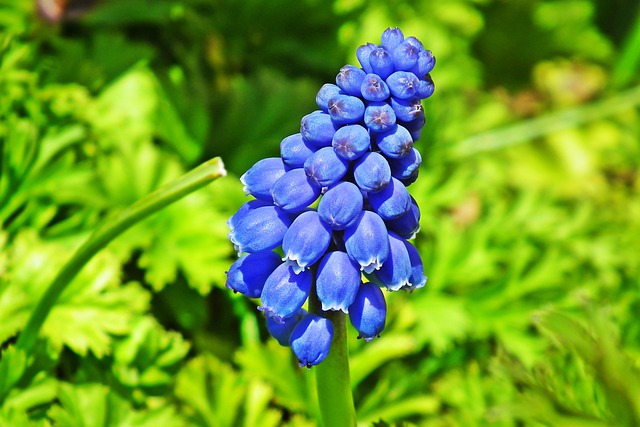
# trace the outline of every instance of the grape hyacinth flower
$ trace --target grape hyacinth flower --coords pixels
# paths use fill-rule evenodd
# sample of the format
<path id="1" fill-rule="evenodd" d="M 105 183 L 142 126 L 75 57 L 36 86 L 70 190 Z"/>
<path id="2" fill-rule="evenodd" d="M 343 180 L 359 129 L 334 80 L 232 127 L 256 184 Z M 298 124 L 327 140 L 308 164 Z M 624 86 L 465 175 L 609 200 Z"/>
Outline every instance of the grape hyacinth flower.
<path id="1" fill-rule="evenodd" d="M 227 287 L 250 298 L 260 298 L 259 310 L 266 316 L 267 330 L 282 345 L 291 347 L 301 366 L 311 367 L 322 362 L 329 354 L 335 335 L 340 333 L 334 321 L 336 315 L 348 316 L 359 337 L 368 341 L 380 335 L 385 326 L 387 310 L 384 291 L 415 290 L 425 286 L 427 280 L 418 251 L 410 241 L 419 230 L 420 210 L 407 188 L 417 179 L 422 159 L 416 144 L 426 120 L 422 101 L 433 94 L 434 86 L 430 73 L 435 65 L 435 57 L 415 37 L 405 37 L 399 28 L 389 28 L 383 32 L 379 45 L 368 43 L 359 47 L 356 54 L 360 66 L 346 65 L 339 70 L 334 83 L 325 83 L 315 96 L 318 109 L 302 116 L 299 132 L 284 138 L 280 145 L 280 157 L 259 160 L 241 178 L 245 193 L 256 199 L 247 202 L 228 221 L 229 237 L 240 256 L 227 273 Z"/>

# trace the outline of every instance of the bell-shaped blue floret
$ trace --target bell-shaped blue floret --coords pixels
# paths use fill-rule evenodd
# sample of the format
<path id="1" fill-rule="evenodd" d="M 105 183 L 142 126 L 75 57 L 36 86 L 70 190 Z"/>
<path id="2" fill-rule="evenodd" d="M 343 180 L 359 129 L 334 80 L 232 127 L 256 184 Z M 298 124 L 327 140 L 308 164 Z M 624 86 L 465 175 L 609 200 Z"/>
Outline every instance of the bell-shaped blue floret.
<path id="1" fill-rule="evenodd" d="M 354 169 L 354 178 L 359 188 L 367 192 L 374 192 L 379 191 L 386 187 L 389 183 L 391 178 L 391 170 L 387 160 L 381 154 L 374 152 L 367 152 L 355 162 Z"/>
<path id="2" fill-rule="evenodd" d="M 329 83 L 325 83 L 318 92 L 316 96 L 316 103 L 323 112 L 328 113 L 329 106 L 328 105 L 330 99 L 335 96 L 343 93 L 341 89 L 337 85 Z"/>
<path id="3" fill-rule="evenodd" d="M 393 61 L 395 70 L 399 70 L 406 71 L 411 69 L 417 65 L 418 61 L 419 55 L 421 51 L 411 43 L 408 41 L 404 41 L 393 50 Z"/>
<path id="4" fill-rule="evenodd" d="M 330 227 L 322 221 L 316 211 L 307 211 L 299 215 L 293 222 L 285 234 L 282 244 L 285 262 L 290 265 L 295 273 L 299 273 L 319 260 L 325 253 L 331 241 L 332 231 Z"/>
<path id="5" fill-rule="evenodd" d="M 387 309 L 384 296 L 380 288 L 372 283 L 365 283 L 360 286 L 353 303 L 349 308 L 349 316 L 351 323 L 359 333 L 358 338 L 364 338 L 367 342 L 380 335 L 385 326 Z"/>
<path id="6" fill-rule="evenodd" d="M 320 363 L 326 358 L 329 353 L 333 336 L 333 325 L 328 319 L 312 314 L 307 314 L 296 326 L 291 334 L 290 345 L 299 362 L 299 366 L 309 368 Z"/>
<path id="7" fill-rule="evenodd" d="M 397 119 L 401 121 L 408 122 L 412 121 L 416 119 L 420 116 L 424 114 L 423 106 L 420 98 L 416 97 L 408 99 L 402 99 L 391 97 L 391 105 L 396 115 Z"/>
<path id="8" fill-rule="evenodd" d="M 359 46 L 356 51 L 356 56 L 363 69 L 366 73 L 372 73 L 372 68 L 370 64 L 369 58 L 371 53 L 377 46 L 372 43 L 366 43 L 366 44 Z"/>
<path id="9" fill-rule="evenodd" d="M 401 99 L 408 99 L 417 95 L 419 80 L 413 73 L 405 71 L 396 71 L 389 76 L 386 81 L 392 95 Z"/>
<path id="10" fill-rule="evenodd" d="M 290 340 L 293 330 L 304 316 L 308 313 L 305 309 L 300 309 L 293 315 L 287 318 L 282 319 L 282 323 L 279 323 L 272 317 L 266 319 L 266 327 L 271 336 L 275 338 L 281 346 L 289 347 L 290 343 Z"/>
<path id="11" fill-rule="evenodd" d="M 243 217 L 234 219 L 230 232 L 228 236 L 238 253 L 246 252 L 250 253 L 271 250 L 281 245 L 285 233 L 291 223 L 290 219 L 282 209 L 272 205 L 269 205 L 247 210 L 242 216 Z"/>
<path id="12" fill-rule="evenodd" d="M 349 258 L 347 253 L 339 251 L 329 252 L 321 259 L 317 270 L 316 281 L 316 289 L 317 295 L 322 305 L 322 310 L 326 311 L 333 310 L 341 310 L 346 313 L 355 298 L 356 294 L 361 283 L 361 272 L 358 264 Z"/>
<path id="13" fill-rule="evenodd" d="M 376 74 L 371 73 L 366 75 L 362 82 L 360 90 L 363 98 L 368 101 L 384 101 L 390 96 L 390 92 L 388 86 L 382 78 Z"/>
<path id="14" fill-rule="evenodd" d="M 336 129 L 330 115 L 322 111 L 315 111 L 304 116 L 301 122 L 300 132 L 307 142 L 317 148 L 331 145 L 331 142 Z"/>
<path id="15" fill-rule="evenodd" d="M 430 75 L 428 73 L 424 78 L 419 81 L 418 88 L 416 95 L 422 99 L 430 97 L 433 93 L 435 89 L 434 83 Z"/>
<path id="16" fill-rule="evenodd" d="M 352 65 L 345 65 L 340 70 L 336 78 L 336 83 L 341 90 L 348 95 L 357 96 L 361 96 L 360 89 L 366 74 L 363 70 Z"/>
<path id="17" fill-rule="evenodd" d="M 411 292 L 414 290 L 424 287 L 427 281 L 427 278 L 424 273 L 424 268 L 422 260 L 420 255 L 417 249 L 409 242 L 405 241 L 405 243 L 409 256 L 411 264 L 411 275 L 409 279 L 409 285 L 403 288 Z"/>
<path id="18" fill-rule="evenodd" d="M 275 182 L 271 190 L 274 203 L 285 211 L 291 213 L 301 212 L 318 198 L 321 192 L 321 188 L 308 177 L 303 169 L 294 169 L 287 172 Z"/>
<path id="19" fill-rule="evenodd" d="M 297 133 L 289 136 L 283 139 L 280 145 L 280 150 L 282 161 L 287 167 L 292 169 L 303 167 L 304 163 L 309 156 L 315 152 L 317 148 L 306 142 L 300 133 Z"/>
<path id="20" fill-rule="evenodd" d="M 389 256 L 380 269 L 374 272 L 369 276 L 371 280 L 380 286 L 383 286 L 390 291 L 395 291 L 409 285 L 409 281 L 412 273 L 412 268 L 410 259 L 405 240 L 394 233 L 390 231 L 389 236 L 390 252 Z"/>
<path id="21" fill-rule="evenodd" d="M 395 178 L 391 178 L 390 184 L 382 190 L 378 192 L 368 194 L 368 198 L 372 208 L 383 220 L 391 220 L 400 217 L 410 210 L 411 206 L 411 197 L 407 189 L 400 181 Z"/>
<path id="22" fill-rule="evenodd" d="M 400 125 L 397 125 L 390 130 L 377 134 L 376 142 L 378 147 L 385 156 L 392 158 L 401 158 L 409 154 L 413 147 L 413 140 L 408 130 L 404 127 Z"/>
<path id="23" fill-rule="evenodd" d="M 266 201 L 260 200 L 252 200 L 243 204 L 237 212 L 233 216 L 228 219 L 226 223 L 229 229 L 232 231 L 234 230 L 240 220 L 241 220 L 246 216 L 248 212 L 264 206 L 269 206 L 273 204 Z"/>
<path id="24" fill-rule="evenodd" d="M 308 177 L 316 184 L 321 187 L 327 187 L 332 185 L 341 180 L 348 170 L 348 161 L 337 154 L 333 147 L 323 147 L 317 151 L 306 160 L 304 165 L 304 169 Z"/>
<path id="25" fill-rule="evenodd" d="M 404 40 L 404 36 L 401 30 L 397 27 L 390 27 L 383 32 L 381 36 L 381 45 L 388 49 L 389 51 L 393 52 L 395 48 L 401 44 Z"/>
<path id="26" fill-rule="evenodd" d="M 337 155 L 346 160 L 354 160 L 358 158 L 370 149 L 370 136 L 366 129 L 360 125 L 346 125 L 337 130 L 333 138 L 332 145 Z"/>
<path id="27" fill-rule="evenodd" d="M 337 95 L 329 100 L 329 114 L 334 123 L 340 125 L 357 123 L 363 119 L 365 107 L 363 101 L 359 98 L 355 96 L 345 95 Z"/>
<path id="28" fill-rule="evenodd" d="M 388 257 L 390 248 L 387 230 L 383 220 L 375 213 L 370 211 L 363 211 L 357 221 L 345 229 L 344 236 L 345 245 L 348 255 L 360 265 L 361 269 L 366 273 L 370 273 L 381 267 Z"/>
<path id="29" fill-rule="evenodd" d="M 277 253 L 270 251 L 262 251 L 264 252 L 249 253 L 242 256 L 234 262 L 227 273 L 226 287 L 242 294 L 250 298 L 258 298 L 261 294 L 265 282 L 267 278 L 282 262 L 280 257 Z"/>
<path id="30" fill-rule="evenodd" d="M 285 166 L 283 162 L 280 158 L 265 158 L 256 163 L 246 172 L 239 178 L 244 187 L 245 194 L 250 194 L 257 199 L 268 201 L 273 201 L 270 190 L 274 182 L 285 173 Z"/>
<path id="31" fill-rule="evenodd" d="M 396 123 L 396 116 L 392 107 L 387 102 L 372 102 L 365 108 L 364 120 L 365 124 L 370 131 L 377 133 L 389 131 L 395 127 Z"/>
<path id="32" fill-rule="evenodd" d="M 318 205 L 318 214 L 322 220 L 333 229 L 338 230 L 342 230 L 356 221 L 363 209 L 363 199 L 362 194 L 359 188 L 351 182 L 343 181 L 328 189 L 321 199 Z"/>
<path id="33" fill-rule="evenodd" d="M 418 150 L 414 147 L 408 155 L 399 159 L 389 159 L 388 162 L 391 169 L 391 175 L 399 180 L 406 186 L 412 184 L 417 178 L 422 160 L 421 156 Z"/>
<path id="34" fill-rule="evenodd" d="M 416 64 L 410 71 L 418 77 L 421 78 L 427 74 L 431 72 L 435 65 L 435 58 L 430 50 L 421 50 L 419 54 L 418 60 Z"/>
<path id="35" fill-rule="evenodd" d="M 405 41 L 416 47 L 416 48 L 420 50 L 424 50 L 424 46 L 423 46 L 422 42 L 415 37 L 414 36 L 410 36 L 405 38 Z"/>
<path id="36" fill-rule="evenodd" d="M 389 75 L 394 72 L 393 59 L 391 54 L 384 46 L 378 46 L 371 51 L 369 58 L 369 62 L 371 66 L 372 71 L 369 71 L 380 76 L 381 78 L 386 80 Z"/>
<path id="37" fill-rule="evenodd" d="M 420 220 L 420 210 L 416 202 L 412 196 L 411 209 L 403 215 L 395 219 L 384 221 L 389 231 L 393 231 L 401 237 L 405 239 L 413 239 L 420 228 L 419 222 Z"/>
<path id="38" fill-rule="evenodd" d="M 274 318 L 274 321 L 281 323 L 287 318 L 292 316 L 303 306 L 309 295 L 313 280 L 313 274 L 310 270 L 306 270 L 297 275 L 288 264 L 281 264 L 269 276 L 264 285 L 261 295 L 261 304 L 258 308 L 268 318 Z"/>

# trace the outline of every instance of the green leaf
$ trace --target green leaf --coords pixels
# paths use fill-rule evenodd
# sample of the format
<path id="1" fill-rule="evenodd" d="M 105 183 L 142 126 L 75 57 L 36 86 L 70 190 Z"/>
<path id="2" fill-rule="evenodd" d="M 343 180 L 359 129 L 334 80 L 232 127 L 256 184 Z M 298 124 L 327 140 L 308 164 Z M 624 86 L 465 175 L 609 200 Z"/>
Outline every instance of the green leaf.
<path id="1" fill-rule="evenodd" d="M 58 303 L 53 309 L 42 330 L 55 346 L 67 345 L 78 354 L 83 355 L 90 351 L 98 357 L 111 352 L 112 335 L 123 335 L 131 332 L 133 320 L 148 309 L 149 295 L 140 285 L 133 283 L 119 285 L 119 263 L 112 257 L 104 253 L 97 256 L 80 274 L 62 295 Z"/>
<path id="2" fill-rule="evenodd" d="M 130 334 L 120 340 L 116 341 L 114 345 L 114 358 L 113 373 L 122 384 L 133 389 L 140 388 L 151 388 L 166 387 L 173 384 L 174 376 L 178 369 L 179 365 L 187 354 L 190 348 L 190 344 L 184 340 L 179 333 L 165 330 L 153 318 L 145 316 L 137 319 L 132 326 Z"/>
<path id="3" fill-rule="evenodd" d="M 640 372 L 624 352 L 619 348 L 619 344 L 616 339 L 617 333 L 615 326 L 609 322 L 601 311 L 592 310 L 589 317 L 591 330 L 587 329 L 577 321 L 559 312 L 547 311 L 542 313 L 539 320 L 540 327 L 562 346 L 576 352 L 594 371 L 595 376 L 602 384 L 614 418 L 620 425 L 636 425 L 640 423 Z"/>
<path id="4" fill-rule="evenodd" d="M 246 398 L 244 406 L 244 427 L 252 427 L 256 426 L 267 427 L 276 427 L 282 425 L 282 413 L 270 407 L 270 403 L 273 398 L 273 389 L 259 380 L 252 380 L 247 384 Z"/>
<path id="5" fill-rule="evenodd" d="M 27 426 L 32 427 L 50 427 L 51 423 L 47 419 L 35 421 L 30 419 L 28 413 L 25 411 L 21 411 L 11 407 L 2 407 L 0 410 L 0 425 L 5 426 L 10 426 L 23 427 Z"/>
<path id="6" fill-rule="evenodd" d="M 246 380 L 229 366 L 208 355 L 202 355 L 190 361 L 179 374 L 176 380 L 175 392 L 177 397 L 193 410 L 193 420 L 196 425 L 206 426 L 233 427 L 236 423 L 241 413 L 242 405 L 246 395 Z"/>
<path id="7" fill-rule="evenodd" d="M 155 136 L 160 138 L 184 159 L 188 162 L 193 162 L 200 153 L 200 148 L 195 140 L 190 136 L 175 109 L 153 73 L 143 65 L 138 65 L 127 72 L 106 88 L 94 102 L 87 107 L 86 118 L 99 134 L 102 141 L 108 146 L 123 146 L 116 145 L 123 135 L 127 137 L 129 144 L 135 145 L 149 141 Z M 149 176 L 145 174 L 138 174 L 143 178 Z"/>
<path id="8" fill-rule="evenodd" d="M 59 387 L 59 397 L 60 405 L 55 405 L 47 413 L 57 426 L 64 427 L 125 427 L 132 426 L 147 427 L 167 425 L 179 427 L 187 424 L 178 416 L 174 407 L 166 402 L 160 401 L 155 403 L 154 407 L 140 410 L 134 409 L 130 403 L 104 385 L 95 383 L 77 384 L 61 383 Z"/>
<path id="9" fill-rule="evenodd" d="M 430 313 L 427 319 L 416 317 L 421 319 L 416 325 L 415 336 L 419 343 L 427 343 L 431 345 L 435 354 L 441 354 L 451 348 L 456 340 L 460 340 L 469 332 L 473 325 L 469 311 L 465 308 L 465 304 L 463 300 L 449 297 L 441 294 L 431 293 L 424 292 L 421 296 L 413 295 L 417 299 L 415 307 L 423 313 Z"/>
<path id="10" fill-rule="evenodd" d="M 27 368 L 28 359 L 25 353 L 14 346 L 10 346 L 2 351 L 0 359 L 0 396 L 6 396 L 20 379 Z"/>
<path id="11" fill-rule="evenodd" d="M 298 367 L 294 360 L 290 349 L 282 347 L 271 338 L 266 344 L 254 343 L 248 343 L 237 352 L 235 360 L 245 372 L 273 386 L 276 393 L 276 400 L 278 404 L 294 412 L 308 413 L 315 405 L 308 403 L 315 401 L 316 396 L 311 383 L 312 372 Z"/>

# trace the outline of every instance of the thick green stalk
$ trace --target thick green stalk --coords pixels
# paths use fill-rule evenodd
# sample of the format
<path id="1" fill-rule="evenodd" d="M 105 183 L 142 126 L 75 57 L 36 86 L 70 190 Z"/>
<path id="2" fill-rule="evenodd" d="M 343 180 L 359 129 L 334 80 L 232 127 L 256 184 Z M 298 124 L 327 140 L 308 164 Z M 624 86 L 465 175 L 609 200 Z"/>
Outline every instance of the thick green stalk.
<path id="1" fill-rule="evenodd" d="M 221 158 L 215 158 L 206 162 L 174 181 L 165 185 L 148 195 L 142 198 L 103 224 L 77 251 L 61 270 L 38 302 L 25 328 L 21 333 L 16 343 L 17 349 L 22 350 L 27 354 L 32 350 L 37 340 L 41 328 L 51 310 L 66 287 L 92 257 L 114 239 L 130 227 L 150 215 L 226 174 Z"/>
<path id="2" fill-rule="evenodd" d="M 347 322 L 346 315 L 340 311 L 322 312 L 321 307 L 314 290 L 310 299 L 310 311 L 326 318 L 332 322 L 334 329 L 334 335 L 330 352 L 326 359 L 312 369 L 315 369 L 319 405 L 324 427 L 354 427 L 356 423 L 356 417 L 351 388 L 347 342 Z"/>

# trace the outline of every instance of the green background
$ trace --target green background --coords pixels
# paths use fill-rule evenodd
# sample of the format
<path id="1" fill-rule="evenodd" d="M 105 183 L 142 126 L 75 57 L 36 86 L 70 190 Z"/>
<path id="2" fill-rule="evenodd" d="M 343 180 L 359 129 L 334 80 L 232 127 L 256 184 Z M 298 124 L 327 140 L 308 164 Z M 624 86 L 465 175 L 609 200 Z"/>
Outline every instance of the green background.
<path id="1" fill-rule="evenodd" d="M 396 26 L 421 40 L 437 57 L 434 95 L 424 102 L 428 122 L 417 145 L 424 159 L 418 181 L 409 188 L 422 209 L 421 230 L 415 242 L 423 257 L 428 285 L 413 293 L 386 293 L 390 312 L 381 338 L 366 344 L 350 336 L 352 382 L 359 422 L 363 426 L 640 426 L 640 77 L 640 4 L 630 0 L 370 0 L 300 1 L 132 0 L 72 1 L 61 16 L 43 20 L 30 0 L 0 0 L 0 426 L 315 426 L 317 417 L 313 372 L 298 368 L 291 351 L 269 339 L 255 302 L 224 289 L 225 272 L 235 257 L 224 221 L 246 200 L 237 177 L 260 158 L 279 155 L 279 141 L 298 131 L 300 118 L 316 108 L 315 92 L 345 64 L 356 64 L 355 49 L 365 42 L 377 43 L 384 28 Z M 104 219 L 212 156 L 221 156 L 230 174 L 132 228 L 94 258 L 64 292 L 45 323 L 35 352 L 22 354 L 13 345 L 37 300 L 72 253 Z"/>

